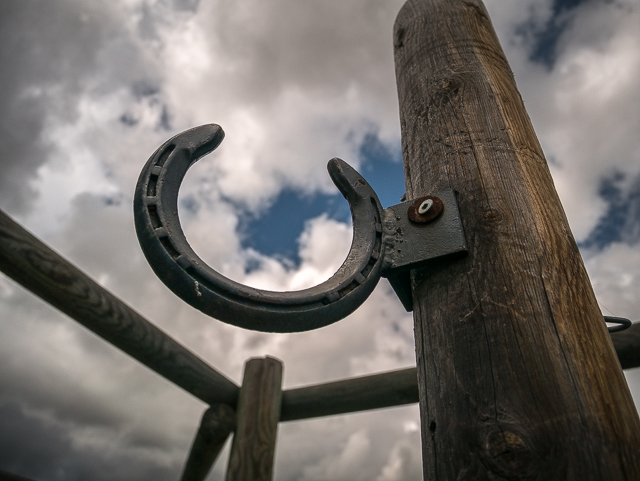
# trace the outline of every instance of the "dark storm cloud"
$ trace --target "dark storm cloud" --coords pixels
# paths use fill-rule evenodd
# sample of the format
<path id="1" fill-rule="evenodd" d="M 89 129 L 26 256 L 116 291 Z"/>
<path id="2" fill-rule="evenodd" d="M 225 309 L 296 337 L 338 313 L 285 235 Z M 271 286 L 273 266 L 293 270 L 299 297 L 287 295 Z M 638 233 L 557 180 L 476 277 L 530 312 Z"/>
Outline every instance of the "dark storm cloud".
<path id="1" fill-rule="evenodd" d="M 4 435 L 0 437 L 0 465 L 5 471 L 27 477 L 37 481 L 47 480 L 54 481 L 81 481 L 88 480 L 99 481 L 116 480 L 174 480 L 178 478 L 180 467 L 176 465 L 167 466 L 157 462 L 151 462 L 142 456 L 112 455 L 76 442 L 74 438 L 74 431 L 83 427 L 78 425 L 61 423 L 25 411 L 21 404 L 14 401 L 0 399 L 0 430 Z M 128 440 L 124 437 L 123 444 L 127 444 Z"/>
<path id="2" fill-rule="evenodd" d="M 105 28 L 100 20 L 102 16 L 88 14 L 92 8 L 70 2 L 45 2 L 14 0 L 7 0 L 0 3 L 0 63 L 3 67 L 0 79 L 0 139 L 3 149 L 0 159 L 0 203 L 10 210 L 22 210 L 29 205 L 30 197 L 37 194 L 28 184 L 36 174 L 37 169 L 47 160 L 46 144 L 40 138 L 48 110 L 55 109 L 58 114 L 67 117 L 74 115 L 75 95 L 86 74 L 94 68 L 96 50 L 103 38 Z"/>
<path id="3" fill-rule="evenodd" d="M 122 479 L 143 481 L 176 479 L 188 447 L 188 439 L 177 440 L 163 432 L 163 426 L 168 426 L 166 419 L 152 415 L 141 423 L 140 415 L 132 418 L 126 414 L 126 406 L 138 403 L 140 392 L 148 392 L 148 381 L 180 396 L 179 388 L 171 387 L 157 376 L 29 294 L 19 290 L 1 307 L 0 316 L 5 322 L 9 317 L 6 312 L 20 313 L 27 306 L 31 312 L 28 318 L 22 318 L 20 324 L 31 333 L 30 354 L 15 355 L 5 338 L 1 341 L 0 358 L 0 469 L 41 481 L 109 480 Z M 59 350 L 58 362 L 47 360 L 47 338 L 62 334 L 59 339 L 53 339 Z M 155 387 L 150 388 L 162 402 L 172 406 L 176 402 Z M 109 387 L 108 373 L 118 377 L 119 394 Z M 90 355 L 77 358 L 77 346 L 89 347 Z M 135 411 L 142 412 L 147 407 L 152 413 L 153 407 L 145 400 Z M 74 338 L 81 338 L 79 343 L 74 342 Z"/>
<path id="4" fill-rule="evenodd" d="M 0 205 L 11 212 L 24 212 L 38 193 L 30 184 L 37 175 L 38 168 L 46 163 L 52 146 L 42 135 L 48 121 L 69 122 L 76 118 L 80 93 L 89 89 L 104 91 L 119 87 L 133 78 L 145 76 L 145 63 L 140 59 L 122 22 L 102 2 L 63 1 L 7 0 L 0 3 L 0 63 L 2 70 L 0 77 L 0 143 L 2 150 L 0 157 Z"/>

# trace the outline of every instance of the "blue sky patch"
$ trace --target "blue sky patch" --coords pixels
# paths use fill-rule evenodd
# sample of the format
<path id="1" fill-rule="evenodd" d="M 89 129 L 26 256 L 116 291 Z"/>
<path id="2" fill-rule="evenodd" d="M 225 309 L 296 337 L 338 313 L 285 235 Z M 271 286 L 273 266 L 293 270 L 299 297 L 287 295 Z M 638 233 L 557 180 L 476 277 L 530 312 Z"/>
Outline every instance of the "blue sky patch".
<path id="1" fill-rule="evenodd" d="M 311 195 L 292 189 L 284 189 L 267 210 L 257 215 L 247 214 L 241 215 L 239 228 L 243 248 L 252 248 L 266 255 L 287 259 L 295 265 L 299 265 L 300 259 L 298 255 L 298 239 L 303 231 L 307 221 L 325 214 L 330 218 L 343 222 L 351 222 L 351 216 L 347 202 L 336 189 L 335 194 L 316 193 Z M 393 152 L 381 141 L 376 133 L 367 134 L 359 151 L 361 163 L 360 172 L 375 190 L 384 208 L 400 202 L 400 198 L 405 192 L 400 146 Z"/>
<path id="2" fill-rule="evenodd" d="M 555 63 L 557 55 L 557 45 L 561 36 L 570 23 L 570 18 L 565 14 L 572 9 L 590 0 L 555 0 L 553 4 L 553 15 L 542 29 L 531 23 L 526 23 L 517 27 L 516 34 L 526 37 L 533 37 L 533 43 L 530 53 L 529 59 L 534 62 L 540 63 L 546 66 L 547 68 L 552 69 Z"/>
<path id="3" fill-rule="evenodd" d="M 404 175 L 400 142 L 397 146 L 390 147 L 382 143 L 376 133 L 369 133 L 365 137 L 359 151 L 361 162 L 360 172 L 373 188 L 379 198 L 381 203 L 384 208 L 400 203 L 400 199 L 405 192 Z"/>
<path id="4" fill-rule="evenodd" d="M 319 193 L 309 195 L 290 189 L 286 189 L 281 192 L 268 210 L 257 215 L 247 214 L 241 215 L 239 229 L 242 239 L 242 244 L 245 248 L 250 247 L 266 255 L 290 259 L 297 265 L 299 262 L 297 241 L 308 220 L 326 214 L 331 218 L 344 222 L 350 222 L 350 213 L 347 201 L 340 194 L 334 195 Z"/>
<path id="5" fill-rule="evenodd" d="M 602 180 L 599 189 L 599 194 L 608 204 L 607 210 L 586 240 L 579 244 L 579 248 L 594 248 L 601 249 L 614 242 L 623 242 L 634 244 L 640 241 L 640 176 L 634 179 L 630 187 L 627 176 L 618 172 L 609 177 Z"/>

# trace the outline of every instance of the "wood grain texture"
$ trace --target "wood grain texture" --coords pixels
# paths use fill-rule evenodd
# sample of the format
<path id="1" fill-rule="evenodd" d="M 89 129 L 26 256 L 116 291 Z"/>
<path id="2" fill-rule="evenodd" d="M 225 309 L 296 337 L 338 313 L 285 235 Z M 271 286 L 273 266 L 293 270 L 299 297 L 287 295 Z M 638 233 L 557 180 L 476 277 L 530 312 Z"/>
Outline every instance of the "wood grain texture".
<path id="1" fill-rule="evenodd" d="M 225 443 L 231 432 L 235 429 L 236 421 L 235 411 L 226 404 L 217 404 L 210 407 L 204 412 L 181 477 L 181 481 L 204 481 L 216 460 Z"/>
<path id="2" fill-rule="evenodd" d="M 280 361 L 271 357 L 250 359 L 245 364 L 243 380 L 239 395 L 237 407 L 237 425 L 233 440 L 225 481 L 270 481 L 273 477 L 273 467 L 278 424 L 281 407 L 282 393 L 281 388 L 283 367 Z"/>
<path id="3" fill-rule="evenodd" d="M 640 422 L 559 199 L 543 154 L 484 5 L 478 0 L 409 0 L 399 12 L 394 31 L 396 69 L 401 116 L 402 142 L 408 200 L 443 189 L 458 190 L 461 215 L 469 247 L 469 257 L 456 263 L 413 272 L 412 281 L 425 480 L 640 480 Z"/>
<path id="4" fill-rule="evenodd" d="M 208 404 L 225 403 L 235 407 L 239 389 L 236 385 L 148 321 L 122 301 L 99 285 L 24 229 L 0 210 L 0 270 L 20 284 L 93 332 L 167 379 Z"/>
<path id="5" fill-rule="evenodd" d="M 409 404 L 418 402 L 418 391 L 415 367 L 406 369 L 347 379 L 283 391 L 280 421 L 289 421 L 361 411 Z"/>

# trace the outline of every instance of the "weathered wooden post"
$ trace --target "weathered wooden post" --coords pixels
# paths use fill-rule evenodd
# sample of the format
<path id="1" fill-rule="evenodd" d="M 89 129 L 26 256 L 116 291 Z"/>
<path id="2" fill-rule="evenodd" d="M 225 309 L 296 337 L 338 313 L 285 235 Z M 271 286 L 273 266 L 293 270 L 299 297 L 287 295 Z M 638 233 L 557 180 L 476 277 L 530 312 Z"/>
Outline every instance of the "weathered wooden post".
<path id="1" fill-rule="evenodd" d="M 417 363 L 422 425 L 424 479 L 441 481 L 491 479 L 530 480 L 640 480 L 640 422 L 541 149 L 486 10 L 481 0 L 409 0 L 400 11 L 394 30 L 395 54 L 407 196 L 409 200 L 448 187 L 458 191 L 461 214 L 469 247 L 469 256 L 456 264 L 412 273 Z"/>
<path id="2" fill-rule="evenodd" d="M 281 385 L 282 381 L 282 363 L 273 357 L 249 359 L 246 363 L 236 411 L 237 415 L 236 428 L 232 444 L 226 476 L 226 481 L 272 481 L 277 429 L 280 416 L 282 397 Z"/>
<path id="3" fill-rule="evenodd" d="M 229 406 L 225 404 L 215 404 L 207 409 L 203 415 L 186 463 L 181 477 L 181 481 L 203 481 L 208 475 L 210 470 L 223 447 L 228 437 L 235 430 L 236 420 L 236 415 L 234 410 Z"/>

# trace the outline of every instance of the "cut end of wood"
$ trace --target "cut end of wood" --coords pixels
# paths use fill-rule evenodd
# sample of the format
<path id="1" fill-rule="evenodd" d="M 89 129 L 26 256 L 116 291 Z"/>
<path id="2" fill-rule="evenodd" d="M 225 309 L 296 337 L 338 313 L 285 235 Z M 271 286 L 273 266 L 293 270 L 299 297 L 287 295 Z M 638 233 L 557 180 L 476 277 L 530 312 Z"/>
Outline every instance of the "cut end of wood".
<path id="1" fill-rule="evenodd" d="M 226 477 L 226 481 L 270 481 L 273 476 L 273 466 L 277 434 L 277 427 L 281 411 L 282 393 L 281 387 L 282 381 L 283 363 L 278 359 L 271 357 L 249 359 L 245 364 L 243 383 L 240 389 L 237 408 L 237 425 L 232 445 Z"/>

